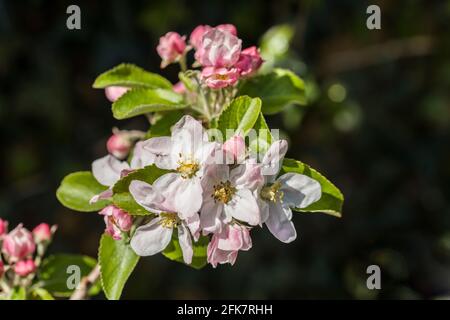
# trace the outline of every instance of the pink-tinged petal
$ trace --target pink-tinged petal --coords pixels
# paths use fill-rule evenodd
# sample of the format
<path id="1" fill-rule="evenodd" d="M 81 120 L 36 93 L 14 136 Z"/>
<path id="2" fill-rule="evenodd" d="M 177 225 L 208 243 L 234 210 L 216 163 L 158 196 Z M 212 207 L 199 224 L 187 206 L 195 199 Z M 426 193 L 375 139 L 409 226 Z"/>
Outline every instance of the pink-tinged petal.
<path id="1" fill-rule="evenodd" d="M 162 60 L 161 65 L 161 69 L 172 63 L 176 61 L 183 55 L 186 48 L 185 36 L 182 36 L 175 32 L 169 32 L 161 38 L 157 47 L 157 51 L 160 56 Z"/>
<path id="2" fill-rule="evenodd" d="M 251 225 L 258 225 L 261 221 L 259 208 L 254 194 L 250 190 L 246 189 L 238 189 L 233 197 L 231 201 L 224 205 L 224 209 L 226 216 L 230 217 L 230 216 L 236 219 L 247 223 Z"/>
<path id="3" fill-rule="evenodd" d="M 283 201 L 289 206 L 301 208 L 304 208 L 317 201 L 321 198 L 321 186 L 319 182 L 305 175 L 298 174 L 294 173 L 288 173 L 281 176 L 277 179 L 281 184 L 281 190 L 284 194 Z"/>
<path id="4" fill-rule="evenodd" d="M 110 86 L 105 88 L 105 95 L 110 102 L 114 102 L 117 100 L 124 94 L 132 88 L 117 86 Z"/>
<path id="5" fill-rule="evenodd" d="M 192 32 L 189 39 L 190 44 L 196 49 L 201 45 L 204 34 L 212 29 L 212 27 L 208 25 L 200 25 L 196 27 Z"/>
<path id="6" fill-rule="evenodd" d="M 265 223 L 271 233 L 279 240 L 285 243 L 289 243 L 296 239 L 297 235 L 295 227 L 288 217 L 291 213 L 291 209 L 284 207 L 279 203 L 269 203 L 269 217 Z"/>
<path id="7" fill-rule="evenodd" d="M 171 153 L 173 145 L 172 141 L 170 137 L 154 137 L 156 138 L 151 138 L 145 141 L 142 145 L 143 152 L 146 152 L 150 154 L 154 155 L 154 162 L 156 166 L 162 169 L 171 170 L 176 168 L 176 163 L 173 161 Z"/>
<path id="8" fill-rule="evenodd" d="M 266 182 L 273 182 L 276 176 L 280 170 L 283 159 L 287 151 L 288 145 L 286 140 L 279 140 L 272 143 L 272 144 L 267 152 L 263 158 L 262 163 L 262 173 L 266 178 Z"/>
<path id="9" fill-rule="evenodd" d="M 199 63 L 204 67 L 227 68 L 231 67 L 238 61 L 241 50 L 241 40 L 236 37 L 232 33 L 215 28 L 203 34 L 202 42 L 197 51 L 195 56 Z"/>
<path id="10" fill-rule="evenodd" d="M 144 149 L 144 148 L 146 141 L 140 141 L 136 143 L 133 153 L 133 156 L 130 164 L 131 168 L 136 169 L 144 168 L 146 166 L 154 164 L 156 159 L 156 155 Z"/>
<path id="11" fill-rule="evenodd" d="M 18 261 L 14 266 L 14 272 L 18 275 L 24 277 L 36 271 L 37 267 L 35 263 L 32 259 L 28 259 L 26 260 Z"/>
<path id="12" fill-rule="evenodd" d="M 167 246 L 170 242 L 172 237 L 173 229 L 165 227 L 160 224 L 160 218 L 158 217 L 152 220 L 147 224 L 137 228 L 131 240 L 130 245 L 137 255 L 142 256 L 150 256 L 158 253 L 163 251 Z"/>
<path id="13" fill-rule="evenodd" d="M 200 224 L 200 218 L 198 214 L 196 214 L 191 217 L 184 220 L 184 222 L 190 231 L 193 238 L 195 242 L 198 241 L 198 240 L 200 236 L 200 229 L 201 231 Z"/>
<path id="14" fill-rule="evenodd" d="M 207 67 L 202 70 L 201 77 L 205 84 L 209 87 L 213 89 L 218 89 L 223 88 L 234 85 L 239 79 L 240 75 L 239 69 L 235 68 L 229 68 L 231 69 L 223 68 L 219 68 Z"/>
<path id="15" fill-rule="evenodd" d="M 183 155 L 192 155 L 196 154 L 197 150 L 201 148 L 208 141 L 208 137 L 205 130 L 200 122 L 195 119 L 191 116 L 185 114 L 172 128 L 172 155 L 177 155 L 181 153 Z"/>
<path id="16" fill-rule="evenodd" d="M 252 248 L 252 240 L 250 236 L 250 232 L 249 228 L 243 227 L 242 228 L 242 236 L 243 244 L 240 250 L 246 251 Z"/>
<path id="17" fill-rule="evenodd" d="M 113 196 L 113 192 L 111 188 L 108 189 L 92 197 L 89 202 L 91 204 L 93 204 L 99 201 L 100 200 L 108 199 L 112 197 Z"/>
<path id="18" fill-rule="evenodd" d="M 230 179 L 233 184 L 239 188 L 244 189 L 248 189 L 254 192 L 258 188 L 264 186 L 264 178 L 261 172 L 261 165 L 254 163 L 250 161 L 245 161 L 243 165 L 239 165 L 232 170 L 230 174 Z"/>
<path id="19" fill-rule="evenodd" d="M 244 138 L 240 135 L 236 135 L 225 141 L 225 142 L 222 147 L 224 151 L 232 155 L 232 156 L 236 162 L 237 163 L 242 163 L 244 160 L 246 153 L 246 147 Z"/>
<path id="20" fill-rule="evenodd" d="M 236 225 L 227 225 L 218 236 L 218 242 L 217 247 L 222 250 L 229 251 L 236 251 L 241 249 L 243 245 L 242 229 Z"/>
<path id="21" fill-rule="evenodd" d="M 96 160 L 92 164 L 92 172 L 96 180 L 101 184 L 105 186 L 111 187 L 121 178 L 121 174 L 122 170 L 131 169 L 126 161 L 121 161 L 110 155 L 106 156 Z"/>
<path id="22" fill-rule="evenodd" d="M 145 182 L 137 180 L 134 180 L 130 183 L 129 190 L 134 199 L 137 203 L 148 211 L 154 213 L 159 213 L 171 210 L 167 210 L 165 203 L 165 197 L 161 194 L 159 189 Z"/>
<path id="23" fill-rule="evenodd" d="M 197 174 L 198 177 L 202 177 L 205 172 L 206 168 L 210 165 L 214 165 L 216 160 L 215 155 L 217 151 L 221 148 L 220 144 L 215 142 L 204 142 L 201 147 L 197 150 L 195 155 L 194 156 L 201 165 L 198 173 Z"/>
<path id="24" fill-rule="evenodd" d="M 178 227 L 178 237 L 183 256 L 183 259 L 186 264 L 192 264 L 193 250 L 191 237 L 189 231 L 184 225 L 185 224 L 180 224 Z"/>
<path id="25" fill-rule="evenodd" d="M 174 201 L 176 212 L 178 212 L 181 219 L 186 219 L 193 216 L 200 210 L 203 200 L 202 190 L 201 183 L 199 178 L 194 177 L 190 179 L 185 179 L 181 178 L 175 196 Z"/>
<path id="26" fill-rule="evenodd" d="M 231 24 L 221 24 L 215 27 L 216 28 L 219 30 L 231 33 L 232 35 L 237 36 L 237 30 L 235 26 Z"/>
<path id="27" fill-rule="evenodd" d="M 174 85 L 173 86 L 173 91 L 180 94 L 184 94 L 186 92 L 186 88 L 183 82 L 180 81 L 178 82 Z"/>
<path id="28" fill-rule="evenodd" d="M 263 62 L 263 60 L 260 55 L 259 51 L 257 47 L 253 46 L 245 49 L 241 53 L 239 59 L 235 66 L 235 67 L 239 69 L 242 76 L 248 76 L 253 74 L 259 69 Z"/>
<path id="29" fill-rule="evenodd" d="M 8 260 L 12 261 L 17 261 L 22 259 L 34 253 L 36 246 L 33 237 L 32 233 L 30 232 L 20 224 L 17 227 L 4 236 L 2 246 L 2 252 L 7 256 Z"/>
<path id="30" fill-rule="evenodd" d="M 200 221 L 201 229 L 203 230 L 203 234 L 215 233 L 221 231 L 223 215 L 223 204 L 219 202 L 215 202 L 213 199 L 208 197 L 204 201 L 201 210 L 200 217 Z"/>

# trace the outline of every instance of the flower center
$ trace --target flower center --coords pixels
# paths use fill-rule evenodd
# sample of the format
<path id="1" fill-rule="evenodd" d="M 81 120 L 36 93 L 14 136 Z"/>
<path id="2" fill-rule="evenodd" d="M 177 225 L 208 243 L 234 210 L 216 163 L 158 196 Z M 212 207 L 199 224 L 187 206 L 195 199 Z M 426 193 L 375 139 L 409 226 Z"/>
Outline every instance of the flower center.
<path id="1" fill-rule="evenodd" d="M 228 80 L 229 78 L 229 76 L 225 74 L 224 75 L 220 74 L 217 74 L 214 76 L 216 80 L 221 80 L 225 81 L 223 80 Z"/>
<path id="2" fill-rule="evenodd" d="M 173 228 L 178 226 L 179 221 L 178 217 L 176 213 L 167 212 L 164 212 L 160 213 L 161 220 L 159 222 L 160 225 L 166 228 Z"/>
<path id="3" fill-rule="evenodd" d="M 266 186 L 262 189 L 260 194 L 263 199 L 268 201 L 277 202 L 281 202 L 284 196 L 284 193 L 280 190 L 281 186 L 281 182 L 277 181 L 271 185 L 267 186 Z"/>
<path id="4" fill-rule="evenodd" d="M 178 161 L 178 165 L 179 165 L 176 170 L 180 173 L 183 178 L 192 178 L 196 174 L 200 167 L 198 163 L 196 161 L 192 160 L 189 159 L 184 161 L 182 160 Z"/>
<path id="5" fill-rule="evenodd" d="M 215 201 L 220 201 L 225 204 L 229 202 L 232 198 L 236 191 L 236 188 L 232 186 L 230 181 L 225 181 L 227 182 L 221 182 L 217 185 L 214 185 L 214 192 L 212 195 Z"/>

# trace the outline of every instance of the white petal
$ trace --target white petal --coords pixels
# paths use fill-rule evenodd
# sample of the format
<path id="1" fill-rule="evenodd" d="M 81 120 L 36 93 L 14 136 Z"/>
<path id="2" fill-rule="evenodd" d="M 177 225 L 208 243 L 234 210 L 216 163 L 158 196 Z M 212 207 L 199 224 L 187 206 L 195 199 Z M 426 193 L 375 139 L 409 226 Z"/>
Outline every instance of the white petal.
<path id="1" fill-rule="evenodd" d="M 269 230 L 276 238 L 285 243 L 291 242 L 296 239 L 297 235 L 296 230 L 294 225 L 288 218 L 290 208 L 284 207 L 279 203 L 269 203 L 269 218 L 265 223 Z"/>
<path id="2" fill-rule="evenodd" d="M 321 186 L 319 182 L 305 175 L 298 174 L 294 173 L 288 173 L 283 175 L 277 179 L 281 184 L 281 190 L 284 194 L 283 201 L 289 206 L 293 207 L 304 208 L 313 203 L 317 201 L 321 198 Z"/>
<path id="3" fill-rule="evenodd" d="M 101 184 L 107 186 L 113 186 L 120 178 L 121 171 L 130 168 L 126 161 L 121 161 L 110 155 L 106 156 L 96 160 L 92 164 L 92 172 L 96 180 Z"/>
<path id="4" fill-rule="evenodd" d="M 239 189 L 233 197 L 231 201 L 224 205 L 224 209 L 227 216 L 232 216 L 232 217 L 241 221 L 249 223 L 251 225 L 257 225 L 261 222 L 260 211 L 256 199 L 254 195 L 250 190 L 246 189 Z"/>
<path id="5" fill-rule="evenodd" d="M 145 141 L 141 141 L 136 143 L 130 165 L 132 169 L 138 169 L 143 168 L 146 166 L 154 164 L 156 159 L 156 155 L 144 149 Z"/>
<path id="6" fill-rule="evenodd" d="M 230 173 L 230 181 L 239 188 L 249 189 L 253 191 L 260 187 L 262 187 L 264 183 L 264 178 L 261 172 L 261 166 L 258 164 L 250 162 L 244 162 L 244 164 L 236 166 Z"/>
<path id="7" fill-rule="evenodd" d="M 164 227 L 159 224 L 160 218 L 155 218 L 147 224 L 143 226 L 137 228 L 130 243 L 133 249 L 137 255 L 142 256 L 148 256 L 153 255 L 160 252 L 164 250 L 170 242 L 172 237 L 173 229 Z"/>
<path id="8" fill-rule="evenodd" d="M 190 234 L 188 229 L 182 224 L 181 223 L 178 227 L 178 237 L 183 256 L 183 259 L 186 264 L 190 264 L 192 263 L 193 251 L 192 242 Z"/>
<path id="9" fill-rule="evenodd" d="M 158 189 L 151 185 L 145 182 L 137 180 L 134 180 L 130 183 L 129 190 L 135 201 L 149 212 L 158 213 L 169 210 L 165 206 L 165 198 L 161 194 Z"/>
<path id="10" fill-rule="evenodd" d="M 219 202 L 215 202 L 211 197 L 204 199 L 203 205 L 201 209 L 200 220 L 200 224 L 204 234 L 220 232 L 221 228 L 222 221 L 221 220 L 223 213 L 224 206 Z"/>
<path id="11" fill-rule="evenodd" d="M 200 218 L 198 214 L 196 214 L 191 217 L 185 220 L 184 221 L 186 225 L 189 229 L 194 239 L 194 241 L 198 241 L 200 234 Z"/>
<path id="12" fill-rule="evenodd" d="M 194 156 L 197 152 L 204 144 L 208 142 L 208 138 L 206 133 L 201 123 L 190 116 L 187 115 L 182 118 L 173 126 L 172 131 L 172 144 L 173 146 L 172 150 L 173 154 L 181 154 L 185 156 Z"/>
<path id="13" fill-rule="evenodd" d="M 288 145 L 286 140 L 279 140 L 272 143 L 272 144 L 267 152 L 263 158 L 262 163 L 263 167 L 262 168 L 262 173 L 266 178 L 267 182 L 273 182 L 281 167 L 281 164 L 285 155 L 287 151 Z"/>
<path id="14" fill-rule="evenodd" d="M 108 189 L 92 197 L 89 202 L 91 204 L 93 204 L 100 200 L 107 199 L 113 196 L 113 192 L 111 188 Z"/>
<path id="15" fill-rule="evenodd" d="M 143 150 L 155 156 L 155 165 L 160 168 L 169 170 L 176 169 L 176 162 L 172 155 L 172 150 L 173 146 L 172 141 L 170 137 L 157 137 L 146 140 L 143 146 Z"/>

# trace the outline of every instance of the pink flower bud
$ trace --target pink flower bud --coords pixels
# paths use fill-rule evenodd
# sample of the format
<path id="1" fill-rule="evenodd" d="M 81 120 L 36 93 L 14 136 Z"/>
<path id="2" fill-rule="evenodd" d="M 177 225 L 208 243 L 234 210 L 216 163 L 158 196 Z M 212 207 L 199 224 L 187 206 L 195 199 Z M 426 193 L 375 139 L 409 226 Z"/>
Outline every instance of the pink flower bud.
<path id="1" fill-rule="evenodd" d="M 211 88 L 216 89 L 227 87 L 235 84 L 238 80 L 240 75 L 238 69 L 234 68 L 229 69 L 225 68 L 219 68 L 207 67 L 202 70 L 201 76 L 206 85 Z"/>
<path id="2" fill-rule="evenodd" d="M 168 65 L 178 60 L 184 52 L 186 48 L 185 36 L 182 36 L 175 32 L 169 32 L 160 38 L 159 44 L 157 47 L 157 51 L 159 55 L 162 59 L 161 68 L 165 68 Z"/>
<path id="3" fill-rule="evenodd" d="M 32 233 L 33 233 L 36 243 L 45 242 L 50 241 L 52 236 L 52 232 L 50 227 L 49 225 L 45 223 L 41 223 L 33 229 Z"/>
<path id="4" fill-rule="evenodd" d="M 99 214 L 104 216 L 106 227 L 105 232 L 111 236 L 115 240 L 120 240 L 122 237 L 121 232 L 127 232 L 131 229 L 132 225 L 132 217 L 128 213 L 117 207 L 113 205 L 109 205 L 100 211 Z"/>
<path id="5" fill-rule="evenodd" d="M 240 250 L 248 251 L 252 246 L 252 242 L 248 228 L 235 224 L 231 225 L 225 225 L 221 232 L 213 235 L 207 249 L 207 260 L 214 268 L 219 264 L 229 263 L 233 265 L 237 257 L 239 249 Z"/>
<path id="6" fill-rule="evenodd" d="M 108 140 L 106 144 L 107 149 L 110 154 L 119 159 L 123 159 L 128 155 L 130 150 L 132 146 L 132 144 L 130 140 L 125 134 L 118 132 L 112 135 Z"/>
<path id="7" fill-rule="evenodd" d="M 181 94 L 184 94 L 186 92 L 186 88 L 182 81 L 178 82 L 174 85 L 173 84 L 173 88 L 174 92 Z"/>
<path id="8" fill-rule="evenodd" d="M 105 88 L 105 95 L 110 102 L 114 102 L 117 100 L 128 91 L 132 88 L 117 86 L 110 86 Z"/>
<path id="9" fill-rule="evenodd" d="M 235 135 L 224 143 L 222 147 L 225 152 L 229 154 L 231 154 L 235 161 L 236 161 L 241 164 L 245 157 L 246 150 L 245 141 L 243 137 L 239 135 Z"/>
<path id="10" fill-rule="evenodd" d="M 31 259 L 27 259 L 29 260 L 22 260 L 17 262 L 14 267 L 14 272 L 18 275 L 24 277 L 36 271 L 36 267 L 35 262 Z"/>
<path id="11" fill-rule="evenodd" d="M 263 62 L 258 49 L 256 46 L 253 46 L 242 50 L 239 59 L 235 66 L 240 70 L 240 74 L 243 76 L 251 75 L 259 69 Z"/>
<path id="12" fill-rule="evenodd" d="M 189 41 L 192 47 L 193 47 L 196 49 L 198 49 L 202 42 L 202 37 L 203 39 L 204 34 L 212 29 L 212 27 L 208 25 L 199 25 L 193 30 L 190 36 Z"/>
<path id="13" fill-rule="evenodd" d="M 4 220 L 0 218 L 0 238 L 1 238 L 7 233 L 8 229 L 8 221 Z"/>
<path id="14" fill-rule="evenodd" d="M 237 36 L 237 30 L 235 26 L 231 24 L 222 24 L 217 26 L 216 27 L 216 28 L 222 31 L 225 31 L 230 33 L 235 36 Z"/>
<path id="15" fill-rule="evenodd" d="M 27 256 L 31 254 L 35 251 L 36 246 L 31 233 L 27 229 L 22 227 L 20 223 L 17 227 L 4 237 L 3 245 L 2 250 L 8 257 L 12 261 L 16 261 L 22 259 Z"/>
<path id="16" fill-rule="evenodd" d="M 4 265 L 2 260 L 0 260 L 0 278 L 3 276 L 4 272 Z"/>
<path id="17" fill-rule="evenodd" d="M 195 54 L 196 59 L 203 67 L 228 68 L 232 67 L 238 60 L 241 50 L 241 40 L 229 32 L 220 30 L 215 28 L 204 34 L 202 41 Z"/>

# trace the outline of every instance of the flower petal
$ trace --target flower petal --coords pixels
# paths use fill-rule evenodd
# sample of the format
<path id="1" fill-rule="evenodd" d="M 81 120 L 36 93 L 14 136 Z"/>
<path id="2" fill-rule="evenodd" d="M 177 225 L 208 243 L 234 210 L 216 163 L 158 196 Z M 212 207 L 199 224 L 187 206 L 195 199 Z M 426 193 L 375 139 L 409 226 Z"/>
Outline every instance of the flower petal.
<path id="1" fill-rule="evenodd" d="M 228 203 L 224 205 L 224 208 L 226 215 L 247 223 L 251 225 L 257 225 L 261 222 L 260 215 L 260 211 L 256 199 L 254 195 L 250 190 L 246 189 L 238 189 L 232 200 Z"/>
<path id="2" fill-rule="evenodd" d="M 109 198 L 113 196 L 113 192 L 111 188 L 110 188 L 106 190 L 96 195 L 95 195 L 90 199 L 89 204 L 93 204 L 100 200 L 108 199 Z"/>
<path id="3" fill-rule="evenodd" d="M 269 230 L 276 238 L 285 243 L 289 243 L 296 239 L 297 235 L 296 230 L 293 223 L 288 219 L 290 208 L 284 207 L 279 203 L 269 203 L 269 211 L 270 211 L 268 220 L 265 223 Z"/>
<path id="4" fill-rule="evenodd" d="M 145 182 L 137 180 L 134 180 L 130 183 L 129 190 L 135 201 L 141 206 L 150 212 L 156 213 L 160 213 L 164 211 L 170 211 L 165 205 L 165 199 L 158 189 L 151 185 Z"/>
<path id="5" fill-rule="evenodd" d="M 132 169 L 138 169 L 143 168 L 146 166 L 154 164 L 156 159 L 156 155 L 144 149 L 145 143 L 145 141 L 140 141 L 136 143 L 130 165 Z"/>
<path id="6" fill-rule="evenodd" d="M 166 170 L 176 169 L 176 159 L 173 159 L 172 154 L 172 149 L 173 145 L 170 137 L 154 137 L 156 138 L 151 138 L 145 141 L 142 147 L 144 152 L 154 155 L 154 162 L 156 166 L 162 169 L 168 169 Z"/>
<path id="7" fill-rule="evenodd" d="M 106 156 L 96 160 L 92 164 L 92 172 L 96 180 L 101 184 L 108 187 L 112 186 L 120 179 L 122 170 L 131 169 L 126 161 L 121 161 L 110 155 Z"/>
<path id="8" fill-rule="evenodd" d="M 186 264 L 192 264 L 193 250 L 191 237 L 189 231 L 184 225 L 185 224 L 180 224 L 178 227 L 178 237 L 183 256 L 183 259 Z"/>
<path id="9" fill-rule="evenodd" d="M 130 243 L 133 249 L 137 255 L 142 256 L 148 256 L 153 255 L 160 252 L 164 250 L 170 242 L 172 237 L 173 229 L 164 227 L 160 223 L 160 218 L 158 217 L 152 220 L 147 224 L 143 226 L 137 228 Z"/>
<path id="10" fill-rule="evenodd" d="M 266 182 L 273 182 L 281 167 L 281 164 L 285 155 L 287 151 L 288 145 L 286 140 L 277 140 L 272 144 L 267 152 L 263 158 L 262 163 L 263 167 L 262 168 L 262 173 L 266 178 Z"/>
<path id="11" fill-rule="evenodd" d="M 194 214 L 193 216 L 185 220 L 184 221 L 186 225 L 189 229 L 194 239 L 194 241 L 198 241 L 198 240 L 200 236 L 200 218 L 198 214 Z"/>
<path id="12" fill-rule="evenodd" d="M 212 198 L 208 197 L 204 200 L 201 210 L 200 219 L 200 224 L 204 234 L 220 232 L 221 230 L 223 211 L 223 205 L 219 202 L 215 202 Z"/>
<path id="13" fill-rule="evenodd" d="M 305 175 L 298 174 L 294 173 L 286 173 L 277 179 L 281 184 L 281 189 L 284 194 L 283 201 L 289 206 L 293 207 L 304 208 L 313 203 L 317 201 L 321 198 L 321 186 L 319 182 Z"/>

